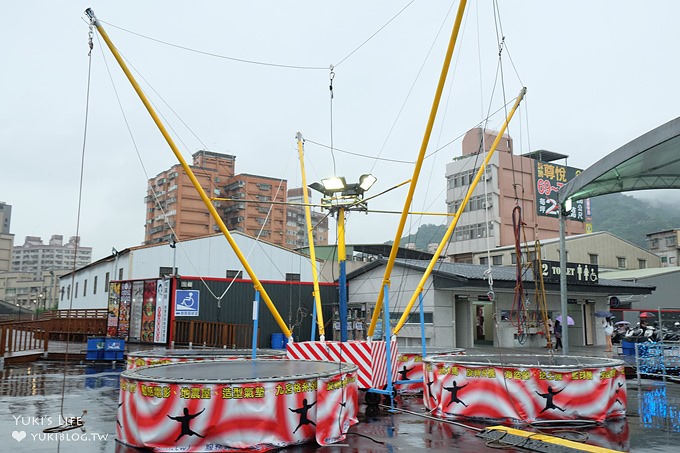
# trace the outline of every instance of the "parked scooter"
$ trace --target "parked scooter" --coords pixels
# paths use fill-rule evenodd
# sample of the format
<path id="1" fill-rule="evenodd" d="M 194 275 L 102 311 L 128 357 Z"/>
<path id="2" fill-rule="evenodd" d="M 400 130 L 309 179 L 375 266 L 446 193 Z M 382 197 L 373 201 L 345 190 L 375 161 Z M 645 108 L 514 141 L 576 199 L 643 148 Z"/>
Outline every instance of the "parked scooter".
<path id="1" fill-rule="evenodd" d="M 656 342 L 660 340 L 660 333 L 656 327 L 652 325 L 642 325 L 639 323 L 633 327 L 628 330 L 625 334 L 624 339 L 626 341 L 635 343 L 646 342 Z"/>

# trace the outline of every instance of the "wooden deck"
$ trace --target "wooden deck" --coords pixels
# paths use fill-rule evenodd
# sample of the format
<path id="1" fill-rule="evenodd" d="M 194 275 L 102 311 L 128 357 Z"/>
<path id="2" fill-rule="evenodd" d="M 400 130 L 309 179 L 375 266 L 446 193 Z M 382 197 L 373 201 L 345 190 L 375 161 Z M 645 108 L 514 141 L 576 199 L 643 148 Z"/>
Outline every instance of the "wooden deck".
<path id="1" fill-rule="evenodd" d="M 44 313 L 39 319 L 23 321 L 10 321 L 0 322 L 0 358 L 7 364 L 27 362 L 40 359 L 55 360 L 80 361 L 86 359 L 88 338 L 97 337 L 106 337 L 107 310 L 61 310 Z M 194 320 L 176 320 L 173 326 L 175 345 L 190 345 L 208 347 L 233 348 L 251 348 L 253 326 Z M 163 347 L 162 344 L 144 344 L 126 343 L 126 350 L 132 350 Z"/>

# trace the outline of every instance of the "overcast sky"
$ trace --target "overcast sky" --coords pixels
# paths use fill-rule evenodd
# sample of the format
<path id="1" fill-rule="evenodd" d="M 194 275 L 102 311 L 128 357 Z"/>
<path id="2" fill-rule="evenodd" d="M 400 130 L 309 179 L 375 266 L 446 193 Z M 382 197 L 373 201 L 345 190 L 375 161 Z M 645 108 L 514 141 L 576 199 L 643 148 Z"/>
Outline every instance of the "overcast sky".
<path id="1" fill-rule="evenodd" d="M 11 229 L 17 246 L 28 236 L 72 235 L 76 233 L 88 72 L 88 28 L 83 10 L 92 7 L 118 49 L 135 70 L 143 89 L 157 106 L 187 160 L 200 149 L 236 155 L 236 171 L 288 179 L 288 187 L 300 186 L 301 175 L 294 134 L 299 130 L 306 139 L 305 162 L 308 183 L 336 173 L 356 182 L 362 173 L 372 173 L 379 179 L 368 195 L 382 192 L 411 177 L 425 128 L 458 2 L 433 0 L 317 1 L 132 1 L 28 0 L 0 2 L 0 38 L 3 60 L 0 75 L 0 200 L 13 206 Z M 411 210 L 445 212 L 445 164 L 460 153 L 460 136 L 494 112 L 487 126 L 496 130 L 503 122 L 502 105 L 513 100 L 523 85 L 528 88 L 527 100 L 509 128 L 518 154 L 542 148 L 570 155 L 567 165 L 584 168 L 643 133 L 679 115 L 680 91 L 677 87 L 680 1 L 589 1 L 499 0 L 496 16 L 488 1 L 470 1 L 420 180 Z M 177 162 L 99 36 L 95 33 L 79 228 L 83 245 L 94 247 L 94 259 L 144 241 L 146 181 Z M 347 223 L 347 242 L 383 242 L 394 238 L 399 215 L 353 213 Z M 370 209 L 401 212 L 407 186 L 370 201 Z M 405 235 L 423 223 L 444 223 L 442 216 L 411 217 Z M 334 65 L 334 101 L 329 96 L 330 65 Z M 498 36 L 505 36 L 500 68 L 498 57 Z M 311 141 L 336 148 L 334 152 Z"/>

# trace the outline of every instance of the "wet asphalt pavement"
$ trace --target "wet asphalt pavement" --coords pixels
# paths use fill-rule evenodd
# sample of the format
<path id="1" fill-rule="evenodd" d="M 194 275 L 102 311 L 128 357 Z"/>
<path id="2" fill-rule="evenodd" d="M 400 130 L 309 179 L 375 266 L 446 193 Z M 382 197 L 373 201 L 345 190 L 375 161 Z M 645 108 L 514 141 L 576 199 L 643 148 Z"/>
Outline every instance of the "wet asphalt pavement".
<path id="1" fill-rule="evenodd" d="M 0 451 L 23 452 L 78 452 L 127 453 L 139 451 L 119 444 L 115 441 L 115 415 L 118 402 L 120 365 L 116 369 L 110 364 L 85 364 L 40 361 L 29 364 L 5 366 L 0 372 Z M 487 445 L 487 440 L 475 435 L 484 426 L 457 419 L 455 423 L 426 417 L 421 396 L 403 395 L 396 398 L 394 412 L 385 407 L 367 409 L 365 405 L 361 405 L 360 423 L 352 427 L 344 443 L 323 447 L 305 445 L 279 450 L 289 452 L 317 452 L 466 451 L 484 452 L 498 450 L 498 445 Z M 636 379 L 627 379 L 628 398 L 627 418 L 596 426 L 547 429 L 528 426 L 515 426 L 523 429 L 562 436 L 576 441 L 620 451 L 641 452 L 671 452 L 680 450 L 680 383 L 659 380 L 643 379 L 639 387 Z M 61 424 L 69 417 L 82 417 L 85 430 L 76 429 L 57 434 L 42 431 Z M 602 356 L 602 352 L 593 348 L 592 355 Z M 526 451 L 518 448 L 505 451 Z"/>

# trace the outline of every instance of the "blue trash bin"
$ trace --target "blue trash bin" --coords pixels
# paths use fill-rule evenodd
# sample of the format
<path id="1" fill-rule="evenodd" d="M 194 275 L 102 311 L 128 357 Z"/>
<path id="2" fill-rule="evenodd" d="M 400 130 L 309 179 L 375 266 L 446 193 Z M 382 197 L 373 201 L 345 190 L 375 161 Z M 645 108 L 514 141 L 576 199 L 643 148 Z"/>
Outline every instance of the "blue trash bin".
<path id="1" fill-rule="evenodd" d="M 627 355 L 634 356 L 635 354 L 635 344 L 636 343 L 623 340 L 622 339 L 621 345 L 622 349 L 622 353 L 623 355 Z"/>
<path id="2" fill-rule="evenodd" d="M 87 343 L 86 360 L 104 360 L 105 341 L 106 339 L 102 337 L 91 337 L 93 338 L 88 338 Z"/>
<path id="3" fill-rule="evenodd" d="M 123 360 L 125 345 L 125 340 L 114 338 L 105 338 L 104 356 L 104 360 L 117 361 Z"/>
<path id="4" fill-rule="evenodd" d="M 274 333 L 272 334 L 271 335 L 271 347 L 274 349 L 286 349 L 287 339 L 283 333 Z"/>

